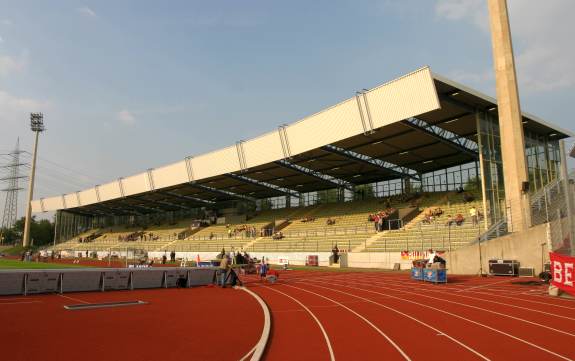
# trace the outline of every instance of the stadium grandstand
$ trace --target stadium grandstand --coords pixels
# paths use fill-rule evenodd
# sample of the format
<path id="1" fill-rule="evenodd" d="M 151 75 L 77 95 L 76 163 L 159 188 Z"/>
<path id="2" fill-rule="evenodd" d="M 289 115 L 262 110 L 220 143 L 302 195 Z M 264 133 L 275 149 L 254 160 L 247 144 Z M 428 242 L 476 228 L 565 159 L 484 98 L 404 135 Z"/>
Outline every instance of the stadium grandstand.
<path id="1" fill-rule="evenodd" d="M 306 255 L 317 254 L 324 263 L 333 247 L 362 259 L 377 253 L 389 258 L 387 265 L 399 262 L 402 254 L 436 249 L 452 251 L 507 234 L 512 229 L 513 207 L 505 196 L 497 106 L 495 99 L 439 75 L 425 67 L 374 88 L 358 91 L 350 98 L 310 116 L 259 136 L 209 153 L 187 157 L 181 161 L 69 194 L 33 200 L 33 212 L 56 211 L 55 251 L 103 254 L 135 248 L 156 257 L 175 250 L 180 258 L 211 257 L 223 248 L 267 254 L 270 259 L 290 258 L 290 262 L 305 262 Z M 549 213 L 540 218 L 543 195 L 547 206 L 550 201 L 548 188 L 557 183 L 561 173 L 561 141 L 574 135 L 531 114 L 522 113 L 529 178 L 528 190 L 533 203 L 533 224 L 549 221 Z"/>

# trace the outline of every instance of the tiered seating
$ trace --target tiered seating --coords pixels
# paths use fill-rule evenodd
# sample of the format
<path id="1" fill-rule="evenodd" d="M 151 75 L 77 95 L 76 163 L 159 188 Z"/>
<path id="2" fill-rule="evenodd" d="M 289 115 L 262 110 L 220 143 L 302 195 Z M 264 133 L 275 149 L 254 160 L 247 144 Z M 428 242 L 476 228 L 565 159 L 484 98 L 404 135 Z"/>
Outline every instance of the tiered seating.
<path id="1" fill-rule="evenodd" d="M 376 232 L 373 223 L 368 221 L 369 215 L 386 207 L 386 201 L 381 199 L 372 199 L 364 201 L 328 204 L 311 207 L 297 218 L 292 219 L 290 224 L 282 230 L 283 238 L 275 239 L 268 237 L 257 241 L 249 250 L 257 251 L 330 251 L 336 243 L 341 250 L 350 250 L 362 243 Z M 396 208 L 407 207 L 407 203 L 397 202 L 391 205 Z M 336 222 L 331 225 L 327 225 L 328 218 Z M 308 218 L 307 223 L 301 220 Z"/>
<path id="2" fill-rule="evenodd" d="M 439 193 L 421 199 L 420 207 L 423 211 L 402 229 L 382 232 L 379 238 L 368 245 L 364 251 L 375 252 L 398 252 L 406 250 L 418 250 L 437 249 L 448 250 L 462 247 L 477 239 L 483 231 L 483 222 L 481 218 L 477 226 L 473 226 L 469 211 L 472 206 L 482 213 L 482 203 L 479 196 L 475 194 L 475 201 L 464 203 L 462 194 L 452 193 Z M 442 216 L 437 217 L 429 224 L 424 221 L 426 211 L 437 207 L 441 208 L 443 212 Z M 447 221 L 449 214 L 453 220 L 457 214 L 461 214 L 465 219 L 462 225 L 458 226 L 453 222 L 449 228 Z"/>
<path id="3" fill-rule="evenodd" d="M 67 249 L 68 250 L 74 249 L 81 244 L 79 242 L 80 239 L 85 239 L 90 237 L 94 237 L 94 240 L 98 238 L 101 231 L 100 229 L 91 229 L 87 231 L 82 233 L 81 233 L 69 240 L 65 242 L 60 243 L 51 248 L 56 251 L 63 250 Z"/>
<path id="4" fill-rule="evenodd" d="M 273 220 L 270 218 L 266 220 L 260 216 L 249 221 L 238 224 L 228 224 L 213 225 L 203 228 L 189 237 L 183 240 L 179 240 L 168 245 L 165 249 L 180 251 L 218 251 L 225 247 L 226 250 L 233 249 L 243 249 L 244 245 L 248 244 L 260 236 L 261 229 L 270 225 Z M 250 229 L 255 227 L 255 236 L 242 229 Z"/>
<path id="5" fill-rule="evenodd" d="M 116 250 L 131 248 L 153 251 L 215 251 L 235 249 L 245 249 L 250 251 L 277 252 L 307 252 L 330 251 L 336 243 L 341 251 L 371 251 L 396 252 L 406 250 L 445 249 L 454 249 L 463 246 L 476 239 L 483 230 L 483 223 L 473 227 L 469 213 L 471 206 L 482 212 L 480 196 L 476 194 L 473 202 L 464 203 L 462 195 L 452 192 L 428 193 L 408 201 L 401 198 L 379 199 L 352 202 L 325 204 L 314 206 L 263 211 L 251 219 L 243 223 L 227 225 L 214 225 L 202 228 L 184 239 L 178 239 L 182 232 L 190 229 L 190 219 L 171 225 L 150 226 L 145 229 L 134 227 L 116 227 L 100 230 L 103 234 L 89 243 L 78 243 L 78 237 L 86 237 L 95 231 L 90 231 L 76 237 L 70 241 L 59 244 L 52 249 L 59 250 L 70 249 L 79 251 Z M 395 209 L 403 216 L 414 206 L 420 207 L 421 213 L 397 230 L 389 230 L 377 233 L 373 222 L 368 221 L 368 215 L 390 207 Z M 423 221 L 428 210 L 439 206 L 444 212 L 429 224 Z M 273 229 L 274 223 L 279 226 L 275 231 L 281 231 L 282 237 L 261 236 L 261 228 Z M 466 220 L 459 226 L 454 224 L 450 227 L 445 226 L 449 214 L 453 218 L 460 213 Z M 255 236 L 244 231 L 228 234 L 228 229 L 244 228 L 256 227 Z M 335 223 L 328 226 L 328 219 Z"/>

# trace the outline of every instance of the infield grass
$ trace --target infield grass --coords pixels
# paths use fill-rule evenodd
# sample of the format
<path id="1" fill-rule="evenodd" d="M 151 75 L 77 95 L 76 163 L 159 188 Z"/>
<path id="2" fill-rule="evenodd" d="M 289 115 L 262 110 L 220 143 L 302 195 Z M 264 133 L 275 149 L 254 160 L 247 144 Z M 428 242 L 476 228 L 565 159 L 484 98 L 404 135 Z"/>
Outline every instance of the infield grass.
<path id="1" fill-rule="evenodd" d="M 19 260 L 9 259 L 0 259 L 0 269 L 51 269 L 74 268 L 86 268 L 86 266 L 70 264 L 57 264 L 53 263 L 33 262 L 23 262 Z"/>

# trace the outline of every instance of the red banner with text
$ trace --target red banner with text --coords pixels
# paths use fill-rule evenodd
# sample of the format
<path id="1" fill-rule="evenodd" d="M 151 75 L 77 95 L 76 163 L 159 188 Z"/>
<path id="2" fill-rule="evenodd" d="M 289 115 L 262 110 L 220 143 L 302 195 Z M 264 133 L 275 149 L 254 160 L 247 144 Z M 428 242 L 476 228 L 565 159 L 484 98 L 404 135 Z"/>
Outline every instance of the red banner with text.
<path id="1" fill-rule="evenodd" d="M 575 295 L 574 278 L 574 273 L 575 257 L 568 256 L 552 252 L 550 252 L 551 269 L 552 279 L 552 284 L 562 290 L 568 293 Z"/>

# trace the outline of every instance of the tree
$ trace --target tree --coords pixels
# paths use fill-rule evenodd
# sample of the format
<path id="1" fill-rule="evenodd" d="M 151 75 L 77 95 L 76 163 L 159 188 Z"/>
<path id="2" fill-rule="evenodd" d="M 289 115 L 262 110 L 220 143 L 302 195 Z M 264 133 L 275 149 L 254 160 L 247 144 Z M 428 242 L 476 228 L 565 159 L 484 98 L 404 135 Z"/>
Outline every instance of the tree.
<path id="1" fill-rule="evenodd" d="M 53 242 L 54 232 L 54 224 L 48 220 L 45 219 L 37 221 L 35 216 L 32 217 L 30 232 L 31 238 L 34 241 L 33 246 L 40 246 L 50 244 Z M 21 242 L 25 223 L 25 218 L 23 217 L 16 221 L 12 228 L 2 230 L 2 233 L 4 238 L 3 242 L 6 244 L 15 244 Z"/>

